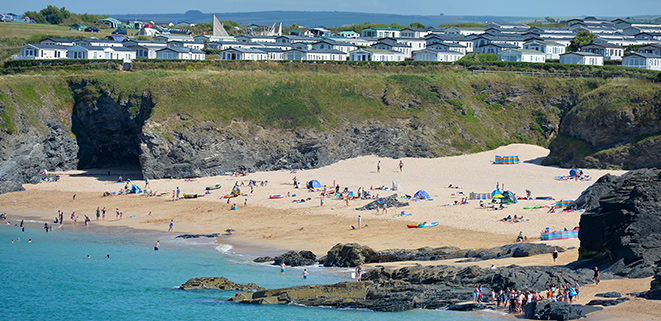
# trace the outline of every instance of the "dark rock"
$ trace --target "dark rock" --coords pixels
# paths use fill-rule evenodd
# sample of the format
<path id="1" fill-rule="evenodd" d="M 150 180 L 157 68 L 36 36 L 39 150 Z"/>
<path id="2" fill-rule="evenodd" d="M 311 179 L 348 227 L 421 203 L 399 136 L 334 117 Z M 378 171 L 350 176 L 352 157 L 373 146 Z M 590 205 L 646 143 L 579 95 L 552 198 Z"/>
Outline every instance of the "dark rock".
<path id="1" fill-rule="evenodd" d="M 260 291 L 252 293 L 237 293 L 230 301 L 235 302 L 259 304 L 288 304 L 293 303 L 311 306 L 324 306 L 342 308 L 368 309 L 378 311 L 402 311 L 416 308 L 427 309 L 439 309 L 471 300 L 473 289 L 480 284 L 486 289 L 500 290 L 507 287 L 542 291 L 553 283 L 557 284 L 578 281 L 582 283 L 589 282 L 590 270 L 576 271 L 561 267 L 528 267 L 512 266 L 494 269 L 487 269 L 474 266 L 461 268 L 450 266 L 413 266 L 394 270 L 383 268 L 378 268 L 366 271 L 363 277 L 363 282 L 343 282 L 338 284 L 303 286 Z M 552 311 L 553 314 L 581 315 L 597 309 L 586 308 L 567 308 L 561 311 L 555 307 Z M 461 309 L 485 309 L 480 305 L 461 306 Z"/>
<path id="2" fill-rule="evenodd" d="M 179 289 L 186 290 L 213 290 L 211 289 L 220 290 L 247 291 L 262 290 L 264 289 L 254 283 L 242 284 L 235 283 L 231 281 L 224 277 L 201 277 L 199 278 L 194 278 L 189 280 L 185 283 L 180 286 Z"/>
<path id="3" fill-rule="evenodd" d="M 582 202 L 589 210 L 581 216 L 579 236 L 580 241 L 579 258 L 584 259 L 591 259 L 601 265 L 609 265 L 616 261 L 621 260 L 616 269 L 618 275 L 630 277 L 647 277 L 653 275 L 660 269 L 657 262 L 661 262 L 661 213 L 661 170 L 635 170 L 618 177 L 609 176 L 602 178 L 582 194 Z M 598 207 L 593 206 L 598 201 Z"/>
<path id="4" fill-rule="evenodd" d="M 220 234 L 218 233 L 215 233 L 211 234 L 184 234 L 176 236 L 176 238 L 190 239 L 197 238 L 214 238 L 220 236 Z"/>
<path id="5" fill-rule="evenodd" d="M 419 261 L 425 261 L 466 258 L 459 262 L 471 262 L 481 260 L 485 260 L 512 257 L 525 257 L 542 254 L 551 254 L 556 247 L 560 253 L 566 251 L 562 248 L 548 245 L 541 243 L 515 243 L 489 249 L 460 249 L 456 247 L 444 247 L 434 248 L 426 247 L 412 250 L 404 249 L 393 249 L 383 250 L 378 252 L 378 262 L 410 261 L 414 260 Z"/>
<path id="6" fill-rule="evenodd" d="M 377 263 L 379 255 L 374 250 L 367 246 L 362 246 L 356 243 L 350 243 L 346 244 L 338 243 L 330 249 L 325 257 L 323 265 L 326 267 L 355 267 L 361 264 L 370 263 Z"/>
<path id="7" fill-rule="evenodd" d="M 229 125 L 220 125 L 216 123 L 195 120 L 184 114 L 180 114 L 163 121 L 147 120 L 140 136 L 140 163 L 143 169 L 143 175 L 149 178 L 192 177 L 218 175 L 237 170 L 244 170 L 248 172 L 297 168 L 303 169 L 316 168 L 329 165 L 341 160 L 371 154 L 387 157 L 427 157 L 436 156 L 437 152 L 432 152 L 432 146 L 438 144 L 435 138 L 415 131 L 407 126 L 399 127 L 381 123 L 376 121 L 326 132 L 305 129 L 301 131 L 267 128 L 255 123 L 236 121 Z M 163 130 L 172 124 L 188 124 L 176 130 Z"/>
<path id="8" fill-rule="evenodd" d="M 657 273 L 651 282 L 651 289 L 648 291 L 640 293 L 638 296 L 649 299 L 657 300 L 661 300 L 661 273 Z"/>
<path id="9" fill-rule="evenodd" d="M 253 260 L 253 262 L 258 263 L 262 263 L 267 262 L 274 261 L 274 258 L 269 256 L 265 256 L 261 257 L 258 257 Z"/>
<path id="10" fill-rule="evenodd" d="M 463 304 L 451 305 L 446 308 L 446 310 L 455 311 L 472 311 L 483 310 L 487 309 L 487 306 L 479 303 L 466 303 L 468 304 Z"/>
<path id="11" fill-rule="evenodd" d="M 409 202 L 400 202 L 398 198 L 397 194 L 394 194 L 384 198 L 380 198 L 365 205 L 359 208 L 356 208 L 356 210 L 374 210 L 383 208 L 383 204 L 385 203 L 389 209 L 390 208 L 409 206 Z"/>
<path id="12" fill-rule="evenodd" d="M 596 297 L 611 298 L 618 298 L 622 297 L 620 293 L 613 291 L 612 292 L 608 292 L 595 294 Z"/>
<path id="13" fill-rule="evenodd" d="M 596 305 L 607 306 L 611 306 L 619 304 L 630 300 L 631 299 L 624 297 L 626 298 L 620 298 L 612 300 L 596 299 L 591 301 L 586 304 L 592 306 Z"/>
<path id="14" fill-rule="evenodd" d="M 301 266 L 314 265 L 316 262 L 316 256 L 312 251 L 289 251 L 285 253 L 280 256 L 275 257 L 273 260 L 274 261 L 273 265 L 279 265 L 283 263 L 290 266 Z"/>
<path id="15" fill-rule="evenodd" d="M 574 304 L 570 305 L 567 301 L 555 302 L 549 299 L 546 299 L 537 301 L 524 305 L 525 316 L 527 319 L 544 320 L 572 320 L 582 318 L 586 316 L 589 313 L 601 310 L 603 308 L 598 307 Z"/>

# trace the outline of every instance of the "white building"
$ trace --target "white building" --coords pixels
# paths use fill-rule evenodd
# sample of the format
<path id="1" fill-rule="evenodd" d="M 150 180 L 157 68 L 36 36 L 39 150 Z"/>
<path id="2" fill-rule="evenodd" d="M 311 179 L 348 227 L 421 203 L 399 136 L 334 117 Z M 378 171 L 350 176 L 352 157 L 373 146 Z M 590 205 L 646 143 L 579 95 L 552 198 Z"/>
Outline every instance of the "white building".
<path id="1" fill-rule="evenodd" d="M 347 54 L 341 51 L 332 49 L 309 50 L 297 49 L 293 49 L 285 52 L 285 60 L 312 61 L 346 61 Z"/>
<path id="2" fill-rule="evenodd" d="M 392 51 L 396 51 L 400 52 L 407 57 L 411 57 L 412 51 L 410 46 L 408 45 L 395 42 L 391 41 L 380 41 L 371 46 L 374 49 L 378 49 Z"/>
<path id="3" fill-rule="evenodd" d="M 583 52 L 589 52 L 597 54 L 603 56 L 605 60 L 621 60 L 624 53 L 624 48 L 619 46 L 605 43 L 592 43 L 582 47 L 581 50 Z"/>
<path id="4" fill-rule="evenodd" d="M 384 62 L 389 61 L 405 61 L 405 55 L 398 51 L 394 51 L 382 49 L 365 48 L 361 48 L 351 52 L 349 60 L 354 61 L 380 61 Z"/>
<path id="5" fill-rule="evenodd" d="M 541 52 L 545 54 L 547 59 L 560 59 L 560 55 L 565 53 L 566 48 L 561 44 L 554 41 L 549 41 L 529 40 L 524 43 L 523 49 L 536 50 Z"/>
<path id="6" fill-rule="evenodd" d="M 12 59 L 30 60 L 55 59 L 62 59 L 67 58 L 67 50 L 69 46 L 56 45 L 44 44 L 27 44 L 20 47 L 19 55 L 12 56 Z"/>
<path id="7" fill-rule="evenodd" d="M 353 50 L 357 49 L 357 46 L 349 42 L 340 42 L 329 39 L 324 39 L 319 41 L 312 44 L 312 50 L 326 50 L 330 49 L 344 52 L 348 56 L 349 52 L 353 51 Z"/>
<path id="8" fill-rule="evenodd" d="M 498 57 L 499 61 L 522 62 L 541 63 L 545 63 L 545 54 L 535 50 L 519 49 L 506 49 L 498 52 Z"/>
<path id="9" fill-rule="evenodd" d="M 449 62 L 453 62 L 458 60 L 462 58 L 465 54 L 457 51 L 449 50 L 445 50 L 430 48 L 429 48 L 413 52 L 413 59 L 416 61 L 426 61 Z"/>
<path id="10" fill-rule="evenodd" d="M 630 53 L 622 58 L 622 66 L 627 67 L 644 69 L 661 71 L 661 55 L 650 54 L 642 53 Z"/>
<path id="11" fill-rule="evenodd" d="M 593 53 L 583 52 L 571 52 L 569 53 L 565 53 L 560 55 L 559 62 L 562 64 L 567 64 L 588 65 L 594 65 L 603 66 L 604 57 Z"/>
<path id="12" fill-rule="evenodd" d="M 392 28 L 366 28 L 361 31 L 361 37 L 364 38 L 380 38 L 393 37 L 397 38 L 400 37 L 401 30 L 400 29 Z"/>
<path id="13" fill-rule="evenodd" d="M 156 51 L 157 59 L 168 59 L 191 60 L 205 60 L 205 53 L 201 51 L 195 49 L 184 47 L 166 47 Z"/>
<path id="14" fill-rule="evenodd" d="M 458 52 L 462 54 L 466 54 L 466 47 L 462 45 L 455 43 L 435 43 L 426 47 L 428 48 L 426 49 L 434 49 L 438 51 L 454 51 Z"/>
<path id="15" fill-rule="evenodd" d="M 220 52 L 220 60 L 250 60 L 254 61 L 259 60 L 267 60 L 268 56 L 266 52 L 258 49 L 244 48 L 228 48 Z"/>
<path id="16" fill-rule="evenodd" d="M 74 45 L 76 46 L 69 47 L 67 51 L 69 59 L 110 59 L 112 58 L 106 58 L 106 52 L 104 51 L 106 48 L 110 49 L 111 47 L 86 46 Z M 108 53 L 108 57 L 111 55 Z"/>

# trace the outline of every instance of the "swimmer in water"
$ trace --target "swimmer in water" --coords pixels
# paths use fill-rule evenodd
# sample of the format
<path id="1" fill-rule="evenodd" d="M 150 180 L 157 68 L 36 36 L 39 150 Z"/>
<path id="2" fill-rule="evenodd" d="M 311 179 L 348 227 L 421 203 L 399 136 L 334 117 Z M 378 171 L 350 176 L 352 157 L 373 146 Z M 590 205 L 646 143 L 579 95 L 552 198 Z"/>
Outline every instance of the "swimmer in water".
<path id="1" fill-rule="evenodd" d="M 160 246 L 160 241 L 157 241 L 154 247 L 154 250 L 157 251 L 159 250 Z"/>

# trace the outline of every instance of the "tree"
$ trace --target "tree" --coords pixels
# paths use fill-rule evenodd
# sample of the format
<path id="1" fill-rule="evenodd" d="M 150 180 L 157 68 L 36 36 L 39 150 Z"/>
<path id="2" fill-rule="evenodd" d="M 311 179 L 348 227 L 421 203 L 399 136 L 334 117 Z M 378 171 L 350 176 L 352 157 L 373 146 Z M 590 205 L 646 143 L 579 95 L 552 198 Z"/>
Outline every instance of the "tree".
<path id="1" fill-rule="evenodd" d="M 40 13 L 48 23 L 53 24 L 59 24 L 70 17 L 71 13 L 67 11 L 65 7 L 62 7 L 61 9 L 51 5 L 48 5 L 47 8 L 41 9 Z"/>
<path id="2" fill-rule="evenodd" d="M 596 35 L 586 30 L 581 30 L 583 31 L 579 31 L 577 35 L 572 39 L 571 38 L 570 44 L 567 48 L 568 53 L 569 52 L 573 52 L 580 51 L 581 47 L 591 43 L 595 40 L 596 36 Z"/>
<path id="3" fill-rule="evenodd" d="M 426 26 L 418 22 L 414 22 L 409 25 L 412 28 L 418 28 L 425 29 L 426 27 Z"/>
<path id="4" fill-rule="evenodd" d="M 28 12 L 24 12 L 24 15 L 32 19 L 37 23 L 46 23 L 46 21 L 44 17 L 41 13 L 34 11 L 26 11 Z"/>

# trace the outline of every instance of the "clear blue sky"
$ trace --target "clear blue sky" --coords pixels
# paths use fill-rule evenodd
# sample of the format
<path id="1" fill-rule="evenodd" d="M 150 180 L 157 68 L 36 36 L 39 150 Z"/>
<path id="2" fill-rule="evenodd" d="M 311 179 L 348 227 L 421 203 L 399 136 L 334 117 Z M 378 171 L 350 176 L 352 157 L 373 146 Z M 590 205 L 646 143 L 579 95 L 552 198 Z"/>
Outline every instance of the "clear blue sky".
<path id="1" fill-rule="evenodd" d="M 545 1 L 519 0 L 413 0 L 341 0 L 319 1 L 283 0 L 171 0 L 151 1 L 119 0 L 106 1 L 60 0 L 33 0 L 31 1 L 5 1 L 0 7 L 0 12 L 22 13 L 26 11 L 38 11 L 50 4 L 60 7 L 65 7 L 70 11 L 78 13 L 113 14 L 154 13 L 182 13 L 188 10 L 199 10 L 205 13 L 244 12 L 279 10 L 314 11 L 338 11 L 403 14 L 408 15 L 436 15 L 442 13 L 446 15 L 530 16 L 615 16 L 622 17 L 638 15 L 661 15 L 661 0 L 567 0 Z"/>

